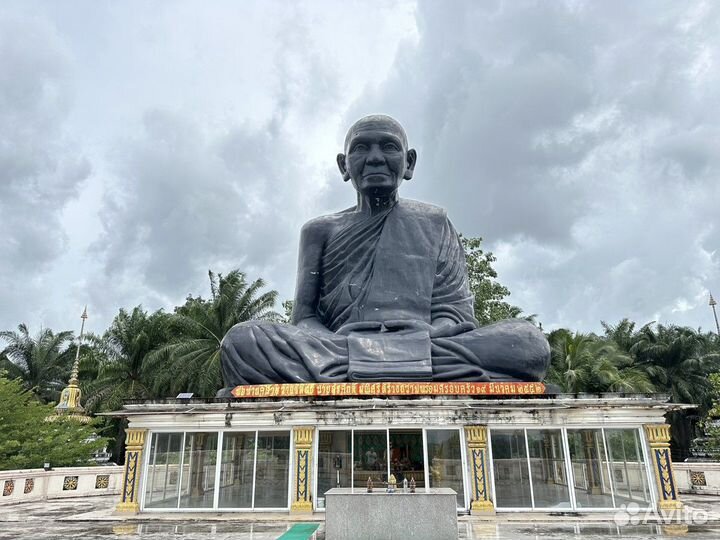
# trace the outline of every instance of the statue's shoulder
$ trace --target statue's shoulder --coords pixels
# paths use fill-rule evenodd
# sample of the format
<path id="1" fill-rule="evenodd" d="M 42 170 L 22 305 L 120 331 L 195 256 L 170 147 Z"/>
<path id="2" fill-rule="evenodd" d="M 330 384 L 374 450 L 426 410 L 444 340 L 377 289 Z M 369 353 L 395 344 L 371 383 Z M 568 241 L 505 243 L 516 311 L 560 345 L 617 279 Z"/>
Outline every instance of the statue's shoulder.
<path id="1" fill-rule="evenodd" d="M 443 221 L 447 219 L 447 213 L 445 209 L 436 205 L 411 199 L 403 199 L 400 200 L 400 206 L 404 211 L 412 214 L 424 216 L 433 220 Z"/>
<path id="2" fill-rule="evenodd" d="M 331 214 L 324 215 L 311 219 L 302 226 L 301 233 L 304 236 L 314 238 L 325 238 L 334 231 L 337 227 L 341 226 L 347 222 L 349 214 L 353 209 L 352 207 L 345 210 Z"/>

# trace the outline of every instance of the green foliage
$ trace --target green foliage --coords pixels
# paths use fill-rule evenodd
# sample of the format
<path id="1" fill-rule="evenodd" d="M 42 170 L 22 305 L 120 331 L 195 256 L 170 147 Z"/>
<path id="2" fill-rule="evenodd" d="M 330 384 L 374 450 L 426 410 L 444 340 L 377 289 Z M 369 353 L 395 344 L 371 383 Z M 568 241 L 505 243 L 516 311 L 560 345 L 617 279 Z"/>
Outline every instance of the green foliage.
<path id="1" fill-rule="evenodd" d="M 147 359 L 146 373 L 152 373 L 154 391 L 160 395 L 175 395 L 180 392 L 191 392 L 203 396 L 213 396 L 222 386 L 220 359 L 222 337 L 236 324 L 251 320 L 281 320 L 281 316 L 273 311 L 277 296 L 277 291 L 261 292 L 265 284 L 262 278 L 248 283 L 244 274 L 238 270 L 233 270 L 225 276 L 209 272 L 211 296 L 208 300 L 190 297 L 183 306 L 178 307 L 172 321 L 174 339 L 150 354 Z"/>
<path id="2" fill-rule="evenodd" d="M 686 457 L 695 433 L 691 417 L 698 413 L 702 416 L 710 408 L 714 391 L 709 374 L 720 370 L 720 348 L 717 335 L 710 333 L 706 333 L 686 327 L 648 323 L 637 330 L 634 322 L 624 319 L 614 326 L 602 323 L 605 330 L 605 337 L 615 343 L 632 357 L 634 366 L 647 375 L 657 392 L 669 394 L 671 402 L 698 404 L 698 410 L 691 413 L 680 411 L 668 413 L 667 419 L 671 426 L 672 444 L 676 460 Z"/>
<path id="3" fill-rule="evenodd" d="M 60 418 L 50 423 L 44 420 L 54 412 L 52 405 L 42 405 L 33 393 L 25 389 L 20 379 L 11 380 L 4 374 L 0 372 L 0 438 L 0 470 L 7 470 L 42 467 L 45 462 L 49 462 L 55 467 L 65 466 L 90 465 L 94 464 L 90 459 L 93 453 L 105 447 L 107 441 L 103 438 L 94 438 L 94 425 L 83 424 L 68 418 Z"/>
<path id="4" fill-rule="evenodd" d="M 7 371 L 9 377 L 22 379 L 24 388 L 34 391 L 43 402 L 57 401 L 60 392 L 68 380 L 73 359 L 74 348 L 69 350 L 68 345 L 73 337 L 73 333 L 69 331 L 60 332 L 56 334 L 50 329 L 42 328 L 34 337 L 30 333 L 26 324 L 20 324 L 17 331 L 0 331 L 0 339 L 7 344 L 0 358 L 0 369 Z"/>
<path id="5" fill-rule="evenodd" d="M 154 373 L 146 367 L 146 358 L 150 352 L 168 342 L 171 337 L 170 329 L 172 316 L 161 311 L 149 314 L 138 305 L 131 312 L 121 309 L 109 328 L 101 337 L 89 335 L 88 340 L 94 347 L 93 358 L 86 357 L 84 366 L 87 371 L 97 370 L 98 379 L 83 386 L 87 396 L 86 407 L 90 410 L 112 410 L 120 408 L 124 399 L 148 399 L 156 396 L 153 390 Z"/>
<path id="6" fill-rule="evenodd" d="M 620 350 L 614 342 L 600 338 L 592 334 L 572 333 L 564 328 L 552 332 L 549 337 L 551 348 L 551 365 L 545 381 L 558 385 L 564 392 L 575 393 L 626 392 L 651 392 L 655 389 L 646 374 L 634 365 L 632 357 Z"/>
<path id="7" fill-rule="evenodd" d="M 287 300 L 282 302 L 282 306 L 284 315 L 283 318 L 283 322 L 287 323 L 291 323 L 292 319 L 292 315 L 294 304 L 294 300 Z"/>
<path id="8" fill-rule="evenodd" d="M 699 447 L 708 453 L 715 459 L 720 459 L 720 373 L 711 373 L 708 378 L 711 387 L 712 403 L 711 407 L 701 421 L 700 426 L 705 435 L 705 439 Z"/>
<path id="9" fill-rule="evenodd" d="M 469 284 L 471 292 L 474 297 L 474 305 L 475 317 L 481 325 L 486 325 L 503 319 L 519 317 L 522 312 L 520 308 L 504 301 L 510 294 L 510 290 L 497 281 L 497 273 L 492 266 L 497 258 L 490 252 L 485 252 L 481 249 L 482 237 L 460 237 L 466 256 L 466 262 Z"/>
<path id="10" fill-rule="evenodd" d="M 658 391 L 669 393 L 674 402 L 699 404 L 706 408 L 710 405 L 712 387 L 707 376 L 720 368 L 720 349 L 715 346 L 715 337 L 687 327 L 649 323 L 636 330 L 633 322 L 623 318 L 615 327 L 604 322 L 605 337 L 633 358 L 634 366 L 645 373 Z"/>

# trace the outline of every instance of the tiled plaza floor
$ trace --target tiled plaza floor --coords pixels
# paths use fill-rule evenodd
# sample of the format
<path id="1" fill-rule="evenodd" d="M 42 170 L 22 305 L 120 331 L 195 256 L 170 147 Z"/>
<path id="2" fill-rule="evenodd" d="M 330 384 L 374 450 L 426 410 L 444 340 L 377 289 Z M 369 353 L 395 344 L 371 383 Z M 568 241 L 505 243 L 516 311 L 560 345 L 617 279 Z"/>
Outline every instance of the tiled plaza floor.
<path id="1" fill-rule="evenodd" d="M 163 519 L 124 521 L 109 521 L 105 518 L 116 503 L 116 497 L 95 497 L 91 498 L 56 500 L 0 506 L 0 540 L 54 540 L 58 539 L 107 540 L 159 539 L 209 540 L 276 540 L 295 524 L 286 515 L 280 514 L 268 521 L 259 516 L 250 514 L 232 516 L 229 520 L 216 515 L 201 516 L 191 521 L 164 515 Z M 553 519 L 545 515 L 503 515 L 494 520 L 481 520 L 464 516 L 459 519 L 458 539 L 463 540 L 550 540 L 573 539 L 596 540 L 612 538 L 657 539 L 682 538 L 692 540 L 717 540 L 720 536 L 720 497 L 695 497 L 684 499 L 692 507 L 709 512 L 714 521 L 701 525 L 690 525 L 686 530 L 682 527 L 652 524 L 619 526 L 612 521 L 599 522 L 591 515 Z M 321 521 L 313 540 L 324 540 L 324 525 Z M 77 521 L 88 515 L 87 521 Z"/>

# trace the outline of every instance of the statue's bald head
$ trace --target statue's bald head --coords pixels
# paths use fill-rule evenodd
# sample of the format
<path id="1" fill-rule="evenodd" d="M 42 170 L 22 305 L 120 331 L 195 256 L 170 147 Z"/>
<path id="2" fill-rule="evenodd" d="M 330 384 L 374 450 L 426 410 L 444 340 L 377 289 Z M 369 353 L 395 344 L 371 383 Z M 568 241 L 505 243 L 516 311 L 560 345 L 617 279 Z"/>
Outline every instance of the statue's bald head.
<path id="1" fill-rule="evenodd" d="M 349 129 L 346 135 L 344 145 L 346 153 L 350 141 L 357 132 L 368 130 L 379 129 L 389 131 L 395 133 L 402 141 L 405 150 L 408 150 L 408 141 L 406 133 L 401 124 L 395 119 L 387 115 L 379 114 L 374 114 L 365 116 L 356 121 Z"/>

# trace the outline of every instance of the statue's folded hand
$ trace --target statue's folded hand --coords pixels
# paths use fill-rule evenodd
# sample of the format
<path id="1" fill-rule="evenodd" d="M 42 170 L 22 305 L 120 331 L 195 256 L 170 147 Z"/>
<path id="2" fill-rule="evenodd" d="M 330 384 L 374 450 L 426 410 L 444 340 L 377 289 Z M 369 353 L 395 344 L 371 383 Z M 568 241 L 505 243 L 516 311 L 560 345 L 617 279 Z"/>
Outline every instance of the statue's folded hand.
<path id="1" fill-rule="evenodd" d="M 427 331 L 428 333 L 432 332 L 433 328 L 430 324 L 423 321 L 415 320 L 391 320 L 383 322 L 383 324 L 387 332 Z"/>
<path id="2" fill-rule="evenodd" d="M 434 326 L 423 321 L 415 320 L 391 320 L 384 323 L 385 331 L 392 332 L 427 331 L 431 338 L 440 338 L 456 336 L 477 328 L 473 323 L 468 321 L 457 323 L 446 324 L 439 326 Z"/>
<path id="3" fill-rule="evenodd" d="M 383 327 L 382 323 L 375 321 L 357 321 L 359 322 L 346 323 L 339 328 L 336 333 L 342 335 L 348 335 L 352 332 L 381 332 Z"/>
<path id="4" fill-rule="evenodd" d="M 433 328 L 430 333 L 430 338 L 440 338 L 453 337 L 475 329 L 476 327 L 474 323 L 467 321 L 462 322 Z"/>

